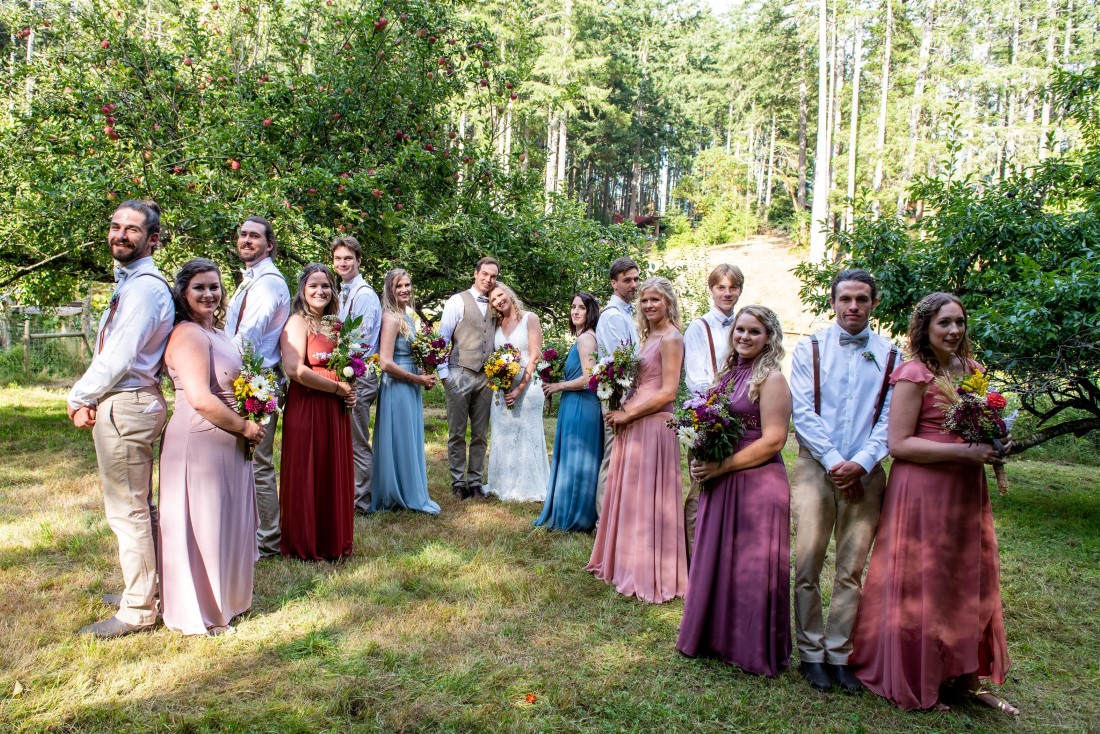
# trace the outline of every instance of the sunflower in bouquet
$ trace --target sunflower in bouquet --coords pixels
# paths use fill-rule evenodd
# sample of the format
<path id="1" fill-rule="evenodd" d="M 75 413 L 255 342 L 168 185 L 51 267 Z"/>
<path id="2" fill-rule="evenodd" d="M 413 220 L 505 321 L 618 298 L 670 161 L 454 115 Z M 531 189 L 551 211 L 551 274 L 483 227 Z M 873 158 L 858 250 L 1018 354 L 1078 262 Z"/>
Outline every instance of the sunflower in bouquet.
<path id="1" fill-rule="evenodd" d="M 271 421 L 271 416 L 279 412 L 280 385 L 274 371 L 264 369 L 262 356 L 258 354 L 251 343 L 246 343 L 242 355 L 242 370 L 233 382 L 233 388 L 237 412 L 248 420 L 267 426 Z M 246 449 L 246 458 L 251 459 L 253 455 L 253 446 L 249 443 Z"/>
<path id="2" fill-rule="evenodd" d="M 512 387 L 516 378 L 522 370 L 520 351 L 508 342 L 490 354 L 485 364 L 484 371 L 488 378 L 489 387 L 494 391 L 496 400 L 501 400 L 501 395 L 508 392 Z M 508 405 L 509 410 L 514 406 Z"/>

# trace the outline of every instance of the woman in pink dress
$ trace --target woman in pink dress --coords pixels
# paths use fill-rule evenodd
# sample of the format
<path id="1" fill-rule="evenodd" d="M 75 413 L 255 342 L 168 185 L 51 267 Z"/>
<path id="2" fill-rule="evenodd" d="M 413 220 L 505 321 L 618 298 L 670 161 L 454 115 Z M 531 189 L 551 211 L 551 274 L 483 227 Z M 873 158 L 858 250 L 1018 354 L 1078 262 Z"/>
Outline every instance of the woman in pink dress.
<path id="1" fill-rule="evenodd" d="M 328 355 L 335 346 L 323 317 L 337 315 L 335 278 L 324 264 L 311 263 L 303 271 L 280 342 L 283 369 L 290 382 L 284 414 L 280 484 L 281 550 L 283 555 L 311 561 L 336 560 L 351 554 L 353 546 L 354 481 L 350 416 L 344 408 L 354 406 L 356 392 L 353 384 L 340 380 L 327 366 Z"/>
<path id="2" fill-rule="evenodd" d="M 667 427 L 679 385 L 684 353 L 675 294 L 667 278 L 657 277 L 645 281 L 639 289 L 640 366 L 634 389 L 620 410 L 609 411 L 605 420 L 615 431 L 606 489 L 591 558 L 585 569 L 614 586 L 619 593 L 657 604 L 685 595 L 687 585 L 686 547 L 682 505 L 681 455 L 676 433 Z"/>
<path id="3" fill-rule="evenodd" d="M 780 370 L 784 354 L 782 329 L 776 313 L 762 306 L 748 306 L 739 311 L 730 334 L 730 352 L 715 388 L 731 395 L 734 412 L 746 429 L 731 454 L 721 461 L 691 461 L 692 477 L 702 485 L 687 594 L 677 647 L 684 655 L 714 657 L 758 675 L 775 676 L 788 665 L 792 647 L 790 621 L 790 487 L 780 452 L 787 439 L 792 409 L 791 392 Z"/>
<path id="4" fill-rule="evenodd" d="M 165 431 L 160 463 L 159 567 L 163 621 L 167 627 L 190 635 L 216 634 L 227 631 L 231 620 L 251 607 L 254 567 L 258 554 L 256 542 L 256 512 L 252 463 L 246 459 L 246 445 L 263 439 L 265 428 L 236 414 L 233 383 L 242 369 L 241 357 L 232 340 L 221 330 L 225 299 L 217 264 L 207 259 L 192 259 L 179 268 L 173 288 L 177 320 L 165 351 L 165 364 L 175 388 L 175 409 Z"/>
<path id="5" fill-rule="evenodd" d="M 882 513 L 853 635 L 853 650 L 848 664 L 867 688 L 905 709 L 948 709 L 941 701 L 942 693 L 961 695 L 1014 716 L 1020 712 L 979 683 L 980 676 L 1003 684 L 1009 665 L 999 585 L 999 558 L 984 464 L 1000 462 L 1000 456 L 991 444 L 974 444 L 944 430 L 944 410 L 937 404 L 941 389 L 982 368 L 972 360 L 964 305 L 951 293 L 931 293 L 918 303 L 910 322 L 908 336 L 911 359 L 896 369 L 890 380 L 895 384 L 889 417 L 888 440 L 893 462 L 883 503 Z"/>

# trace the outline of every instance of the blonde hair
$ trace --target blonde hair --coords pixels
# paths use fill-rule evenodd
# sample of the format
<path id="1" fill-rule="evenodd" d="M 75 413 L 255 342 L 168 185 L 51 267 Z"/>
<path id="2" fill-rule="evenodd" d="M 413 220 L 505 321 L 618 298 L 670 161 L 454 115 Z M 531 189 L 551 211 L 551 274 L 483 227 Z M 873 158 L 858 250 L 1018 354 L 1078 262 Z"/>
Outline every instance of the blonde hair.
<path id="1" fill-rule="evenodd" d="M 738 267 L 730 264 L 722 263 L 715 267 L 708 276 L 708 289 L 716 286 L 724 278 L 729 278 L 733 288 L 743 288 L 745 279 L 742 270 Z"/>
<path id="2" fill-rule="evenodd" d="M 772 371 L 781 371 L 781 362 L 785 355 L 782 328 L 777 314 L 769 308 L 758 305 L 751 305 L 742 308 L 737 312 L 734 322 L 734 328 L 730 330 L 729 337 L 730 349 L 723 368 L 715 380 L 719 381 L 724 378 L 736 367 L 739 357 L 734 347 L 736 325 L 744 315 L 752 316 L 764 326 L 768 338 L 763 350 L 754 360 L 752 373 L 749 384 L 748 396 L 751 402 L 758 402 L 761 385 Z"/>
<path id="3" fill-rule="evenodd" d="M 391 314 L 397 317 L 399 333 L 407 339 L 412 339 L 413 331 L 408 321 L 406 310 L 402 309 L 398 303 L 394 291 L 398 283 L 402 277 L 409 277 L 411 286 L 412 281 L 411 276 L 406 269 L 398 267 L 390 270 L 384 275 L 382 301 L 383 311 Z M 414 308 L 414 301 L 411 296 L 407 308 Z"/>
<path id="4" fill-rule="evenodd" d="M 654 290 L 662 296 L 666 303 L 669 321 L 678 331 L 682 331 L 679 310 L 678 299 L 671 282 L 663 276 L 655 276 L 644 281 L 638 289 L 638 296 L 639 302 L 646 290 Z M 640 341 L 644 343 L 648 339 L 650 332 L 649 320 L 644 317 L 639 307 L 635 318 Z"/>
<path id="5" fill-rule="evenodd" d="M 498 289 L 502 290 L 505 294 L 512 302 L 515 313 L 517 319 L 521 317 L 524 311 L 524 305 L 512 288 L 498 280 L 490 291 L 490 297 L 492 292 Z M 503 321 L 503 316 L 490 302 L 490 307 L 494 323 L 499 324 Z"/>

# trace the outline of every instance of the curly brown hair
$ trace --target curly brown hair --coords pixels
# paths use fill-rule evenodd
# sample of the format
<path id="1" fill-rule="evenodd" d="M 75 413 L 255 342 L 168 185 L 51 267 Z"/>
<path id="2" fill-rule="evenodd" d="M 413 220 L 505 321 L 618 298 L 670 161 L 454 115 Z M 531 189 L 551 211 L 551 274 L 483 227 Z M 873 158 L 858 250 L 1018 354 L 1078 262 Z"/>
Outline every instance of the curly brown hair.
<path id="1" fill-rule="evenodd" d="M 956 295 L 946 292 L 934 292 L 925 296 L 917 303 L 911 316 L 908 331 L 908 351 L 911 358 L 918 359 L 935 374 L 943 373 L 943 368 L 930 345 L 929 338 L 929 327 L 941 309 L 949 303 L 957 304 L 962 311 L 968 327 L 968 315 L 965 306 Z M 967 327 L 960 341 L 956 355 L 967 365 L 972 357 L 972 347 Z"/>

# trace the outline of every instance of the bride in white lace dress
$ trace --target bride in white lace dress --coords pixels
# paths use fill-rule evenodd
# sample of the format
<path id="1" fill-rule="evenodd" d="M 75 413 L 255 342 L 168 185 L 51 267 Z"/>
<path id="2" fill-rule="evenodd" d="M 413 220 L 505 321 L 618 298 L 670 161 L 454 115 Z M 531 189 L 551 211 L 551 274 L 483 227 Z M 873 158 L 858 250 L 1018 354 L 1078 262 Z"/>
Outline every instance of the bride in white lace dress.
<path id="1" fill-rule="evenodd" d="M 523 368 L 510 391 L 503 396 L 494 395 L 490 418 L 490 451 L 486 492 L 506 501 L 544 502 L 549 476 L 549 469 L 543 423 L 544 396 L 539 388 L 530 389 L 542 351 L 542 332 L 538 316 L 524 309 L 512 289 L 498 282 L 488 297 L 498 324 L 495 334 L 494 348 L 510 344 L 520 351 Z"/>

